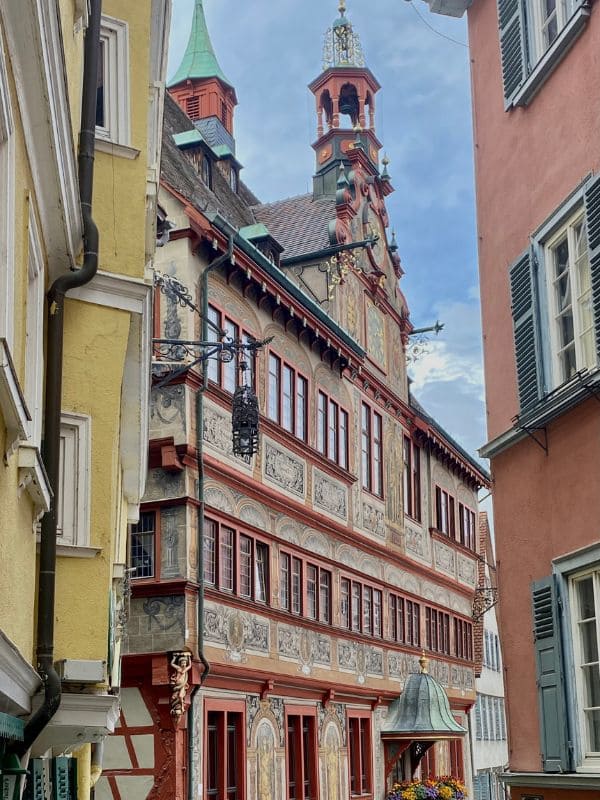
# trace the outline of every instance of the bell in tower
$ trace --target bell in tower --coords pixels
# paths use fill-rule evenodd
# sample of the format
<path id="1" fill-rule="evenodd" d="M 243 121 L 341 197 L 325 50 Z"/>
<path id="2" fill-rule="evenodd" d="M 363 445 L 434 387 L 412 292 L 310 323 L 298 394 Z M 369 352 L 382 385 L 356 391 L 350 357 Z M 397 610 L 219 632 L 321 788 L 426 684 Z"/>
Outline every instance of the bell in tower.
<path id="1" fill-rule="evenodd" d="M 308 86 L 316 99 L 317 125 L 317 140 L 313 145 L 317 157 L 316 172 L 313 180 L 315 197 L 326 195 L 335 195 L 340 163 L 349 166 L 348 150 L 361 147 L 367 156 L 373 175 L 377 173 L 381 145 L 375 134 L 375 95 L 381 86 L 366 65 L 359 38 L 346 14 L 345 0 L 341 0 L 339 6 L 339 16 L 326 32 L 323 53 L 323 72 Z"/>

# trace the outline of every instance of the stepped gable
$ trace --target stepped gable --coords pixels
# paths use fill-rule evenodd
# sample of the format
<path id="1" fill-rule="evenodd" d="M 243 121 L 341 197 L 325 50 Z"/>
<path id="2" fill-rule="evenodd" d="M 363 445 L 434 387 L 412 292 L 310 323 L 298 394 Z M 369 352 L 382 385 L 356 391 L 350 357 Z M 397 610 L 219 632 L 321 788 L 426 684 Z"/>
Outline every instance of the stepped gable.
<path id="1" fill-rule="evenodd" d="M 285 259 L 319 251 L 331 246 L 329 235 L 329 222 L 336 217 L 335 197 L 323 197 L 315 200 L 311 193 L 292 197 L 271 203 L 254 206 L 252 210 L 257 220 L 264 223 L 273 237 L 285 248 L 281 258 Z"/>
<path id="2" fill-rule="evenodd" d="M 231 188 L 215 163 L 212 173 L 212 190 L 205 185 L 189 159 L 177 146 L 173 139 L 173 134 L 195 129 L 194 123 L 167 92 L 165 98 L 162 159 L 161 164 L 161 179 L 182 195 L 199 210 L 216 210 L 236 228 L 253 224 L 257 221 L 248 204 L 256 201 L 256 197 L 246 188 L 237 195 Z"/>

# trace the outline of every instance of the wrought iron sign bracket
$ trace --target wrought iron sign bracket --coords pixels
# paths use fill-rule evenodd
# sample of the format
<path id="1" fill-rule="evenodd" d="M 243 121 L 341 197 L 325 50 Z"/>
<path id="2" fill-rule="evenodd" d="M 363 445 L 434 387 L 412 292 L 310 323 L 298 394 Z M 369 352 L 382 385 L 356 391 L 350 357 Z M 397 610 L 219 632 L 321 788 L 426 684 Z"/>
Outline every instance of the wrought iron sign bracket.
<path id="1" fill-rule="evenodd" d="M 498 591 L 497 587 L 479 587 L 475 589 L 475 595 L 473 600 L 472 615 L 473 622 L 477 622 L 483 618 L 484 614 L 492 608 L 498 603 Z"/>

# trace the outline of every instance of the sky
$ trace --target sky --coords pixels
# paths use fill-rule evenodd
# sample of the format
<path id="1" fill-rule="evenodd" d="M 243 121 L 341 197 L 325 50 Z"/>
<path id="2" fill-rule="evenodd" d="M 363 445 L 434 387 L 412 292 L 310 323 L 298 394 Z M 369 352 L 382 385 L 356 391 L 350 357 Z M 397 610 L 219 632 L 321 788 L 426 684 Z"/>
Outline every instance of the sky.
<path id="1" fill-rule="evenodd" d="M 347 15 L 360 37 L 367 64 L 382 86 L 376 98 L 376 132 L 390 160 L 389 169 L 395 192 L 386 199 L 391 228 L 395 229 L 404 273 L 401 283 L 415 327 L 429 326 L 439 319 L 445 326 L 440 336 L 431 338 L 410 370 L 415 395 L 430 414 L 472 454 L 486 441 L 475 219 L 469 62 L 466 22 L 431 14 L 423 0 L 347 0 Z M 311 143 L 317 138 L 314 100 L 306 85 L 321 72 L 323 35 L 337 15 L 337 0 L 205 0 L 204 7 L 212 42 L 222 70 L 236 89 L 238 102 L 235 114 L 236 155 L 244 166 L 242 178 L 263 203 L 310 191 L 315 164 Z M 185 49 L 193 11 L 193 0 L 173 0 L 168 77 L 175 73 Z"/>

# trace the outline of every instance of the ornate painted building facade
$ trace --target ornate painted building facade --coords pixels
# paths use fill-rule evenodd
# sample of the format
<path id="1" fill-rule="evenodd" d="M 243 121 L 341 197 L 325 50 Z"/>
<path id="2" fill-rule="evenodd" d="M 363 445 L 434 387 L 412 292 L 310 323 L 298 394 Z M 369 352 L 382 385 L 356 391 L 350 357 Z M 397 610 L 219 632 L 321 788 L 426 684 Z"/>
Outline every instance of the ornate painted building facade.
<path id="1" fill-rule="evenodd" d="M 177 278 L 190 292 L 187 301 L 169 291 L 155 293 L 155 337 L 172 341 L 156 347 L 150 428 L 150 468 L 142 515 L 130 535 L 131 596 L 121 726 L 107 744 L 109 759 L 96 798 L 176 797 L 253 799 L 380 797 L 393 775 L 456 773 L 470 780 L 468 738 L 458 735 L 394 737 L 386 714 L 426 650 L 431 675 L 442 685 L 455 718 L 466 727 L 475 693 L 471 606 L 477 579 L 477 490 L 488 482 L 485 473 L 420 407 L 408 391 L 406 349 L 412 328 L 399 282 L 402 273 L 395 240 L 388 241 L 385 198 L 393 189 L 374 129 L 375 96 L 380 86 L 366 65 L 344 7 L 327 35 L 326 69 L 311 85 L 317 109 L 316 169 L 313 193 L 262 205 L 240 180 L 233 133 L 235 91 L 217 61 L 208 36 L 201 0 L 197 0 L 189 45 L 166 100 L 160 205 L 172 228 L 156 262 L 161 274 Z M 236 387 L 244 379 L 258 395 L 261 447 L 252 458 L 233 455 L 231 407 Z M 206 338 L 213 341 L 264 342 L 255 356 L 208 361 L 205 369 L 178 370 L 187 349 L 173 341 Z M 207 287 L 205 326 L 189 304 L 200 307 L 204 280 Z"/>

